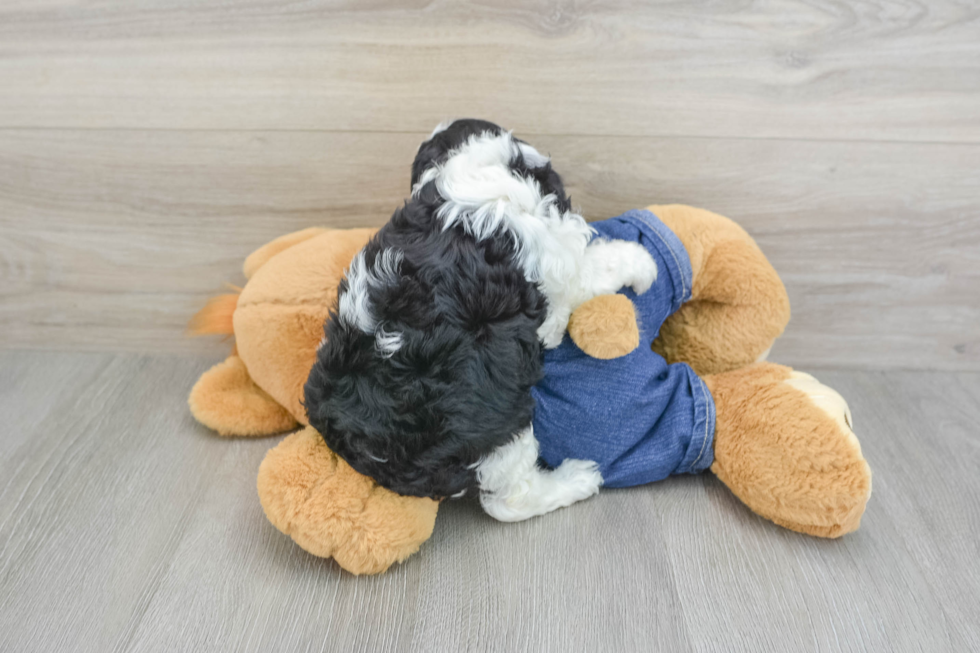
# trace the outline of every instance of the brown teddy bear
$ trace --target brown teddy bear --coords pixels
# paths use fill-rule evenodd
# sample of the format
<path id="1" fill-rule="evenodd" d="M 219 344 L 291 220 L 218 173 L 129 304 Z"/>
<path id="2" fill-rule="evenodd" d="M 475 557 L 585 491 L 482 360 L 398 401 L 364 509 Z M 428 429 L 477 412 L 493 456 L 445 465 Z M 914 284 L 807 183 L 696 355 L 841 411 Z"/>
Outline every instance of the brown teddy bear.
<path id="1" fill-rule="evenodd" d="M 570 347 L 595 359 L 592 369 L 601 376 L 604 360 L 619 366 L 654 356 L 663 364 L 687 363 L 700 378 L 711 397 L 713 410 L 700 458 L 752 511 L 789 529 L 821 537 L 837 537 L 857 529 L 871 490 L 871 474 L 852 429 L 850 411 L 841 396 L 806 374 L 763 361 L 789 319 L 789 302 L 780 279 L 749 235 L 731 220 L 701 209 L 676 205 L 649 207 L 648 212 L 669 229 L 687 253 L 690 285 L 683 304 L 646 340 L 643 319 L 627 294 L 599 296 L 577 308 L 569 322 Z M 214 298 L 191 322 L 192 333 L 235 334 L 233 354 L 203 374 L 190 393 L 189 404 L 195 419 L 225 436 L 264 436 L 288 431 L 306 423 L 302 391 L 344 270 L 376 229 L 337 230 L 312 228 L 278 238 L 250 255 L 243 266 L 248 282 L 241 292 Z M 328 449 L 318 432 L 307 426 L 284 439 L 266 455 L 258 474 L 259 497 L 268 519 L 313 555 L 332 557 L 351 573 L 379 573 L 414 553 L 432 532 L 438 507 L 436 500 L 396 495 L 359 474 Z"/>

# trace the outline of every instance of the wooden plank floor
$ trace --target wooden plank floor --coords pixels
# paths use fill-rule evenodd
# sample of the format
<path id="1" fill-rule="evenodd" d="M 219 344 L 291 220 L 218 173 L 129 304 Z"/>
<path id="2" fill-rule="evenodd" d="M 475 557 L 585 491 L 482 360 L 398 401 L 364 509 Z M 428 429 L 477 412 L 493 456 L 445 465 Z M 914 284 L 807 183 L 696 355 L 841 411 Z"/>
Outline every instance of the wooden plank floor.
<path id="1" fill-rule="evenodd" d="M 5 0 L 0 15 L 0 651 L 757 651 L 980 651 L 980 225 L 980 4 L 975 0 L 896 1 L 780 0 L 735 3 L 542 0 L 230 0 L 206 4 L 187 0 Z M 709 474 L 619 491 L 520 525 L 497 524 L 467 500 L 447 505 L 421 553 L 382 577 L 356 579 L 300 550 L 265 521 L 254 490 L 257 465 L 276 440 L 221 440 L 193 422 L 184 403 L 192 382 L 215 358 L 215 343 L 182 337 L 187 318 L 226 282 L 241 283 L 241 261 L 251 250 L 282 233 L 311 226 L 380 225 L 407 194 L 409 164 L 419 141 L 443 118 L 465 116 L 494 119 L 551 154 L 582 214 L 596 220 L 645 204 L 678 202 L 704 206 L 738 220 L 755 237 L 786 283 L 795 314 L 772 359 L 817 372 L 850 400 L 876 487 L 861 531 L 834 543 L 792 534 L 755 517 Z"/>
<path id="2" fill-rule="evenodd" d="M 223 440 L 194 423 L 185 406 L 186 392 L 210 361 L 194 357 L 10 352 L 0 355 L 0 412 L 5 418 L 0 458 L 0 651 L 542 651 L 619 650 L 708 651 L 967 651 L 980 649 L 980 475 L 980 377 L 979 373 L 822 371 L 817 375 L 849 399 L 865 453 L 874 470 L 874 492 L 860 531 L 835 542 L 787 532 L 752 515 L 711 475 L 670 479 L 647 487 L 602 493 L 592 500 L 529 522 L 510 525 L 491 521 L 474 502 L 453 502 L 442 509 L 433 537 L 416 556 L 382 576 L 356 578 L 298 548 L 265 520 L 254 489 L 257 465 L 276 439 Z"/>

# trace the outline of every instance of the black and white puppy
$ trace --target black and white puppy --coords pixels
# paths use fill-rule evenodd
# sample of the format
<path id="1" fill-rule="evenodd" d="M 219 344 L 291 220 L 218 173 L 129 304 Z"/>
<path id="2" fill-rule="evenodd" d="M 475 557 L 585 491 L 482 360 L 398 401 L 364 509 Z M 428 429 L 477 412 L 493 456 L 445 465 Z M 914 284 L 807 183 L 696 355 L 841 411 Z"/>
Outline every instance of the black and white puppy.
<path id="1" fill-rule="evenodd" d="M 461 120 L 439 126 L 420 147 L 412 169 L 413 195 L 353 260 L 338 291 L 338 304 L 325 325 L 325 335 L 304 390 L 309 422 L 322 434 L 328 446 L 358 471 L 398 494 L 437 498 L 456 497 L 478 486 L 484 508 L 495 518 L 513 521 L 548 512 L 595 494 L 603 480 L 592 462 L 569 460 L 553 471 L 537 465 L 538 447 L 531 427 L 534 405 L 529 391 L 543 374 L 543 350 L 560 345 L 572 310 L 590 298 L 629 286 L 644 293 L 656 279 L 656 266 L 648 252 L 636 243 L 596 240 L 584 219 L 572 211 L 562 183 L 547 157 L 494 124 L 477 120 Z"/>

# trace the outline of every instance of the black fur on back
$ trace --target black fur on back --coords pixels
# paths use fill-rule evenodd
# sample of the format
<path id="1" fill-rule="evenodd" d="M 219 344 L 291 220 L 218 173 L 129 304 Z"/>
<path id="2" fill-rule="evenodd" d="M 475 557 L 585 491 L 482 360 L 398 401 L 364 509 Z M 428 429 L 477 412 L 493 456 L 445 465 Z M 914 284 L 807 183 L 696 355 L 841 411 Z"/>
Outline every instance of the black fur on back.
<path id="1" fill-rule="evenodd" d="M 445 230 L 436 212 L 444 201 L 430 182 L 401 207 L 363 250 L 368 270 L 383 251 L 392 247 L 403 254 L 396 279 L 369 287 L 371 313 L 384 333 L 401 333 L 402 345 L 390 356 L 381 355 L 374 333 L 367 333 L 339 318 L 335 310 L 325 324 L 325 340 L 305 385 L 305 403 L 310 423 L 322 434 L 327 445 L 358 471 L 398 494 L 441 498 L 455 495 L 475 485 L 475 465 L 481 457 L 508 442 L 532 421 L 534 403 L 529 391 L 543 374 L 542 350 L 536 333 L 546 314 L 546 300 L 537 287 L 528 282 L 514 260 L 514 244 L 504 235 L 478 242 L 459 228 Z M 459 121 L 422 145 L 413 168 L 413 184 L 426 167 L 445 160 L 446 153 L 464 142 L 472 134 L 501 129 L 483 121 Z M 550 168 L 528 169 L 519 156 L 511 166 L 526 176 L 541 176 L 543 186 L 567 203 L 560 179 Z M 346 278 L 340 285 L 340 294 L 348 289 Z"/>

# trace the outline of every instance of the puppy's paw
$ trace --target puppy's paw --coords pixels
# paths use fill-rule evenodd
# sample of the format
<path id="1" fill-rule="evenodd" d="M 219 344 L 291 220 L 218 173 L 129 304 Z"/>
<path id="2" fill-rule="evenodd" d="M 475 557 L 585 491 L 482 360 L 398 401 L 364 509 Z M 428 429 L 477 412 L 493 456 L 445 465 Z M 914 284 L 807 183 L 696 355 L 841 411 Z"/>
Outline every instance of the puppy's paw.
<path id="1" fill-rule="evenodd" d="M 658 272 L 657 266 L 655 261 L 647 250 L 638 244 L 630 243 L 634 247 L 630 253 L 629 263 L 631 274 L 628 284 L 637 295 L 641 295 L 648 291 L 657 278 Z"/>
<path id="2" fill-rule="evenodd" d="M 572 459 L 567 459 L 553 471 L 553 479 L 562 485 L 567 503 L 563 501 L 561 505 L 566 506 L 589 497 L 598 493 L 603 481 L 596 462 L 588 460 Z"/>
<path id="3" fill-rule="evenodd" d="M 593 296 L 614 293 L 625 287 L 631 287 L 638 295 L 647 292 L 657 277 L 657 265 L 650 253 L 643 246 L 636 242 L 617 240 L 597 240 L 590 244 L 586 250 L 587 264 L 587 286 Z"/>
<path id="4" fill-rule="evenodd" d="M 553 313 L 546 318 L 536 333 L 543 346 L 547 349 L 554 349 L 560 345 L 567 329 L 569 316 L 563 316 Z"/>

